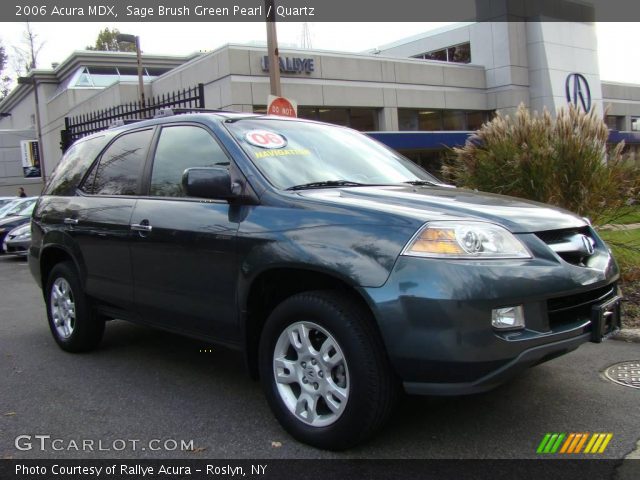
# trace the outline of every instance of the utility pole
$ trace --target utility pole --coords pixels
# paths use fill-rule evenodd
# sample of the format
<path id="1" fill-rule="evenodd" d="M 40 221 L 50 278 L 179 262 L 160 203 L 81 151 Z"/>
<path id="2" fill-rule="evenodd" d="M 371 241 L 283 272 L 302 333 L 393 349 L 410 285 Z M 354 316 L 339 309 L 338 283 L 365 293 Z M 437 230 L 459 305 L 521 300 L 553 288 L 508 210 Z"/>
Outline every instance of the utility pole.
<path id="1" fill-rule="evenodd" d="M 267 42 L 270 84 L 270 93 L 278 97 L 282 97 L 281 90 L 279 60 L 279 54 L 277 41 L 276 24 L 276 16 L 274 0 L 265 0 L 265 13 L 267 25 Z"/>
<path id="2" fill-rule="evenodd" d="M 141 108 L 145 109 L 145 98 L 144 87 L 143 74 L 141 52 L 140 42 L 140 38 L 137 34 L 135 37 L 135 43 L 137 58 L 137 65 L 139 86 L 141 103 Z"/>
<path id="3" fill-rule="evenodd" d="M 116 41 L 119 43 L 129 43 L 134 45 L 136 49 L 137 63 L 138 78 L 139 88 L 140 106 L 143 110 L 145 107 L 145 99 L 144 88 L 143 73 L 141 53 L 140 42 L 140 38 L 138 35 L 126 34 L 121 33 L 116 36 Z"/>

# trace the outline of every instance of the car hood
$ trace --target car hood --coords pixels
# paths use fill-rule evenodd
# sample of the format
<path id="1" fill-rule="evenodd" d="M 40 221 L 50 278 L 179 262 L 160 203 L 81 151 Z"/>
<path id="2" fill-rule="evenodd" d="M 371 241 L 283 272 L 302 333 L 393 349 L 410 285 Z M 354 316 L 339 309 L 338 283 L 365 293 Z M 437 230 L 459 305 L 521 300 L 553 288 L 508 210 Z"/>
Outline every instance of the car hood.
<path id="1" fill-rule="evenodd" d="M 30 221 L 30 216 L 11 216 L 0 219 L 0 228 L 7 228 L 13 226 L 17 226 L 21 224 L 21 223 L 25 223 Z"/>
<path id="2" fill-rule="evenodd" d="M 506 196 L 448 187 L 383 186 L 381 187 L 358 187 L 309 190 L 298 192 L 303 197 L 355 208 L 364 208 L 415 219 L 423 222 L 436 220 L 461 219 L 483 220 L 502 225 L 514 233 L 520 233 L 582 227 L 586 225 L 586 221 L 576 215 L 564 210 L 544 204 Z"/>

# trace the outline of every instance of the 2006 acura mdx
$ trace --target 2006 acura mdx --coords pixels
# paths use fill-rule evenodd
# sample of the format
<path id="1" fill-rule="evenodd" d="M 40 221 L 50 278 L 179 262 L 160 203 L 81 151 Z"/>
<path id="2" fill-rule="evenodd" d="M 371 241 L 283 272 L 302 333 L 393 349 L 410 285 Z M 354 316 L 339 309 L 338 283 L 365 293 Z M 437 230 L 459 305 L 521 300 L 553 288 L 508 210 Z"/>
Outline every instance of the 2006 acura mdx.
<path id="1" fill-rule="evenodd" d="M 50 328 L 57 343 L 66 351 L 88 350 L 100 343 L 106 319 L 117 318 L 147 324 L 242 350 L 252 375 L 260 378 L 274 415 L 295 438 L 321 448 L 344 449 L 365 440 L 387 419 L 399 387 L 412 394 L 458 395 L 486 391 L 529 367 L 573 350 L 586 341 L 598 342 L 619 325 L 618 268 L 607 247 L 586 221 L 566 211 L 523 200 L 445 186 L 414 164 L 366 136 L 346 128 L 308 121 L 246 114 L 201 112 L 153 119 L 110 129 L 81 139 L 68 150 L 38 202 L 34 213 L 30 267 L 43 289 Z"/>

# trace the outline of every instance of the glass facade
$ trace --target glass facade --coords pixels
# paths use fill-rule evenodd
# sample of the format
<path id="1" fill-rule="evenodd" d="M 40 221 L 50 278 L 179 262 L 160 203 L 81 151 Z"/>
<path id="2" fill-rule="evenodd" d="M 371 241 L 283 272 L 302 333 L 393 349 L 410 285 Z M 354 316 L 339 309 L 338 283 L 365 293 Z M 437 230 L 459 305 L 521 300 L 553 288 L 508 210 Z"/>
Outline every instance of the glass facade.
<path id="1" fill-rule="evenodd" d="M 443 61 L 457 63 L 471 63 L 471 57 L 470 42 L 456 45 L 441 49 L 431 51 L 416 55 L 412 58 L 416 58 L 430 60 Z"/>
<path id="2" fill-rule="evenodd" d="M 298 106 L 298 117 L 301 118 L 320 121 L 349 127 L 359 131 L 378 131 L 378 115 L 379 109 L 373 108 L 365 108 L 355 107 L 351 108 L 333 107 L 320 107 Z M 254 113 L 266 114 L 266 106 L 262 105 L 253 107 Z"/>
<path id="3" fill-rule="evenodd" d="M 440 110 L 413 109 L 403 108 L 398 108 L 399 131 L 463 131 L 476 130 L 481 127 L 483 123 L 489 121 L 493 115 L 493 111 Z"/>
<path id="4" fill-rule="evenodd" d="M 441 169 L 445 158 L 448 153 L 446 150 L 431 150 L 425 149 L 423 150 L 399 150 L 400 153 L 418 165 L 437 178 L 442 180 Z"/>
<path id="5" fill-rule="evenodd" d="M 621 116 L 607 115 L 605 118 L 605 122 L 608 128 L 614 130 L 624 130 L 625 117 Z"/>
<path id="6" fill-rule="evenodd" d="M 138 81 L 137 66 L 83 66 L 78 69 L 75 74 L 68 78 L 65 82 L 58 86 L 57 93 L 73 88 L 103 88 L 119 81 Z M 149 68 L 143 67 L 143 80 L 147 82 L 171 70 L 171 68 Z"/>

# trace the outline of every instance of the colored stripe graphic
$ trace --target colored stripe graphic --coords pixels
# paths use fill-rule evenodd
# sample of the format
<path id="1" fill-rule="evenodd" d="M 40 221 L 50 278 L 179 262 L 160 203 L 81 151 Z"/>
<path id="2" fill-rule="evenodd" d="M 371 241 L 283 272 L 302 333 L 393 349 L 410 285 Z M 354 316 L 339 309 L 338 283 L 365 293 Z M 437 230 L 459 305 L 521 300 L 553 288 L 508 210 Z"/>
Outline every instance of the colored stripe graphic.
<path id="1" fill-rule="evenodd" d="M 605 450 L 611 440 L 613 436 L 613 434 L 611 433 L 607 433 L 605 439 L 601 445 L 601 446 L 598 452 L 596 453 L 604 453 Z"/>
<path id="2" fill-rule="evenodd" d="M 550 438 L 552 434 L 548 433 L 547 432 L 543 438 L 537 449 L 536 453 L 543 453 L 544 449 Z"/>
<path id="3" fill-rule="evenodd" d="M 537 449 L 537 453 L 552 454 L 556 453 L 563 441 L 567 434 L 561 433 L 547 433 L 543 438 Z"/>
<path id="4" fill-rule="evenodd" d="M 559 453 L 566 453 L 569 447 L 573 441 L 576 435 L 575 433 L 570 433 L 561 449 Z"/>
<path id="5" fill-rule="evenodd" d="M 569 433 L 569 434 L 561 433 L 546 433 L 539 445 L 536 451 L 539 454 L 554 454 L 558 453 L 563 454 L 602 454 L 606 449 L 613 436 L 613 433 Z"/>
<path id="6" fill-rule="evenodd" d="M 574 453 L 580 453 L 589 435 L 588 433 L 584 433 L 578 444 Z"/>

